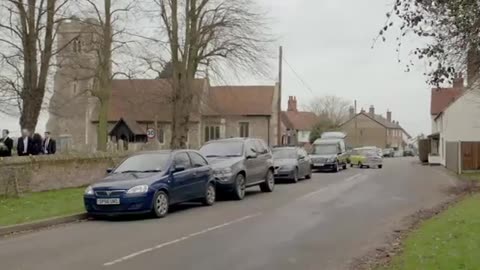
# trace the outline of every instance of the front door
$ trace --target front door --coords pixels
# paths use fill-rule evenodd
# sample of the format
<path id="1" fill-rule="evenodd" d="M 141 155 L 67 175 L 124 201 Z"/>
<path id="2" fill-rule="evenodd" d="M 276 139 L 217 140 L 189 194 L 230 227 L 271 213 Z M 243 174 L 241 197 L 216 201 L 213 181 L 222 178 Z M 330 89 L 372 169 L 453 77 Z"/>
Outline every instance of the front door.
<path id="1" fill-rule="evenodd" d="M 195 181 L 194 178 L 195 173 L 192 167 L 190 159 L 186 152 L 180 152 L 175 155 L 173 165 L 174 163 L 174 168 L 182 168 L 185 170 L 174 172 L 173 175 L 173 186 L 174 188 L 171 195 L 172 199 L 172 203 L 178 203 L 190 200 L 193 198 L 195 189 L 194 186 Z"/>
<path id="2" fill-rule="evenodd" d="M 246 159 L 245 163 L 246 169 L 246 174 L 247 178 L 246 180 L 247 184 L 254 183 L 260 181 L 259 166 L 259 154 L 258 154 L 255 146 L 254 141 L 250 140 L 245 143 L 245 151 Z"/>
<path id="3" fill-rule="evenodd" d="M 194 172 L 193 196 L 196 198 L 203 198 L 206 193 L 206 188 L 211 176 L 211 169 L 209 165 L 208 167 L 208 162 L 199 154 L 195 152 L 189 152 L 189 154 L 192 164 Z"/>

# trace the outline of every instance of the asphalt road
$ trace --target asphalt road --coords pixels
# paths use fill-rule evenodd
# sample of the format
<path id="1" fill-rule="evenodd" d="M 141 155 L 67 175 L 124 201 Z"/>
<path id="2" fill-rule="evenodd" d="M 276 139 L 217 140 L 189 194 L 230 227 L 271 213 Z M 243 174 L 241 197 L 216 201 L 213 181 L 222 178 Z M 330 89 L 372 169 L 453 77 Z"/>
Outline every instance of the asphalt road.
<path id="1" fill-rule="evenodd" d="M 90 221 L 72 224 L 4 239 L 0 239 L 0 269 L 21 270 L 134 269 L 204 270 L 311 269 L 345 269 L 351 259 L 384 242 L 386 237 L 397 225 L 402 218 L 420 209 L 432 206 L 446 198 L 445 189 L 454 182 L 438 168 L 421 166 L 412 158 L 385 159 L 383 169 L 362 169 L 350 168 L 337 174 L 331 173 L 318 173 L 310 180 L 301 181 L 297 184 L 278 184 L 273 194 L 260 193 L 257 188 L 252 189 L 244 201 L 222 201 L 211 207 L 204 207 L 193 204 L 179 207 L 165 219 L 125 219 L 114 221 Z"/>

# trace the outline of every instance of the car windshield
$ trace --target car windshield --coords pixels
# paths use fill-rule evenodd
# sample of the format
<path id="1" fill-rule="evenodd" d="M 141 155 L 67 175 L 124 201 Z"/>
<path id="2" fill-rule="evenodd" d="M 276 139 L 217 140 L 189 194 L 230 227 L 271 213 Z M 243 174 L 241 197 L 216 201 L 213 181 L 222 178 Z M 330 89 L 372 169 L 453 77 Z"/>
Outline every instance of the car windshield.
<path id="1" fill-rule="evenodd" d="M 295 149 L 273 149 L 273 157 L 276 159 L 296 159 L 297 157 L 297 153 Z"/>
<path id="2" fill-rule="evenodd" d="M 338 152 L 338 148 L 337 144 L 320 144 L 314 146 L 313 154 L 322 155 L 336 155 Z"/>
<path id="3" fill-rule="evenodd" d="M 371 149 L 363 149 L 359 151 L 361 155 L 368 156 L 372 156 L 377 155 L 377 152 L 375 150 Z"/>
<path id="4" fill-rule="evenodd" d="M 243 142 L 237 141 L 220 141 L 218 142 L 208 143 L 201 148 L 200 151 L 204 156 L 208 158 L 215 157 L 235 157 L 243 155 Z"/>
<path id="5" fill-rule="evenodd" d="M 153 154 L 142 154 L 133 156 L 128 158 L 124 161 L 115 169 L 114 173 L 142 172 L 159 172 L 164 170 L 170 157 L 170 153 L 157 153 Z"/>

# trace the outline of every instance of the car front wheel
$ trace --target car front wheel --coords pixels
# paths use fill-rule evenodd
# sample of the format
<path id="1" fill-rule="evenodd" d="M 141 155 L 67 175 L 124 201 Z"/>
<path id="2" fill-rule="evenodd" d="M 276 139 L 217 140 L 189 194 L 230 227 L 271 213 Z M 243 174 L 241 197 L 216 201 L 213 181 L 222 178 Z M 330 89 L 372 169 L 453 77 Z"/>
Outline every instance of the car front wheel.
<path id="1" fill-rule="evenodd" d="M 167 194 L 163 191 L 160 191 L 156 193 L 154 197 L 153 210 L 154 215 L 158 218 L 162 218 L 166 216 L 168 214 L 169 206 L 169 198 Z"/>
<path id="2" fill-rule="evenodd" d="M 273 192 L 275 183 L 274 178 L 273 172 L 269 169 L 267 172 L 265 182 L 264 181 L 261 185 L 260 183 L 260 188 L 262 192 Z"/>
<path id="3" fill-rule="evenodd" d="M 238 174 L 235 179 L 233 194 L 233 198 L 236 200 L 243 200 L 245 196 L 246 183 L 245 178 L 242 174 Z"/>

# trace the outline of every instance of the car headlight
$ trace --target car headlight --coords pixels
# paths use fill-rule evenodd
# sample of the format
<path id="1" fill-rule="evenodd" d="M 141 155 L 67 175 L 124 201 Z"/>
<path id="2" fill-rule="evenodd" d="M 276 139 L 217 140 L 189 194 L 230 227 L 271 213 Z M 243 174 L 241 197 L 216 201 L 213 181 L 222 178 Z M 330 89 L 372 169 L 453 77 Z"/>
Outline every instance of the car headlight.
<path id="1" fill-rule="evenodd" d="M 214 177 L 220 179 L 224 179 L 228 178 L 232 176 L 232 169 L 230 168 L 221 168 L 223 169 L 218 169 L 214 170 Z"/>
<path id="2" fill-rule="evenodd" d="M 93 195 L 94 193 L 93 188 L 90 186 L 89 186 L 85 189 L 84 194 L 87 195 Z"/>
<path id="3" fill-rule="evenodd" d="M 327 162 L 335 162 L 336 161 L 336 157 L 330 157 L 332 158 L 328 158 Z"/>
<path id="4" fill-rule="evenodd" d="M 127 194 L 132 194 L 147 193 L 149 188 L 148 185 L 138 185 L 140 186 L 136 186 L 132 188 L 127 191 Z"/>

